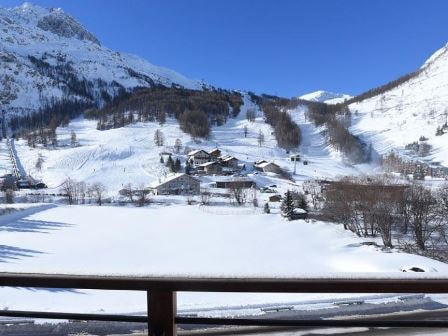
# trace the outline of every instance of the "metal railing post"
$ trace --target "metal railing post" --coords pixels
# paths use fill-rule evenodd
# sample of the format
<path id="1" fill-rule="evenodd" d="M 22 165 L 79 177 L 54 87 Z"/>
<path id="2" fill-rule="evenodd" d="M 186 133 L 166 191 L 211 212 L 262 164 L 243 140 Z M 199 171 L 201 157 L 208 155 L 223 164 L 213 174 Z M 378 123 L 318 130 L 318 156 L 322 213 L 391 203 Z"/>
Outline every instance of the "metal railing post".
<path id="1" fill-rule="evenodd" d="M 166 291 L 147 291 L 148 319 L 148 335 L 155 336 L 176 336 L 176 326 L 175 322 L 177 307 L 176 292 Z"/>

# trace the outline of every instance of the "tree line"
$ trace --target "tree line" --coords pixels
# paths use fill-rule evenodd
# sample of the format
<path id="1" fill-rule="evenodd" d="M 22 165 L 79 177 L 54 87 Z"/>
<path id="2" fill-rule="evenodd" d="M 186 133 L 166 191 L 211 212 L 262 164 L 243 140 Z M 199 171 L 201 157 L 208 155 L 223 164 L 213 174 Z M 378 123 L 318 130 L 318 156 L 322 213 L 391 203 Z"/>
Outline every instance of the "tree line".
<path id="1" fill-rule="evenodd" d="M 71 119 L 75 118 L 81 115 L 85 109 L 92 107 L 92 103 L 79 100 L 72 100 L 65 98 L 58 100 L 53 98 L 48 100 L 47 100 L 37 112 L 19 116 L 20 115 L 14 116 L 9 119 L 9 126 L 13 133 L 18 137 L 26 137 L 27 133 L 41 129 L 47 128 L 54 129 L 60 125 L 67 126 Z"/>
<path id="2" fill-rule="evenodd" d="M 360 102 L 367 99 L 377 96 L 386 92 L 390 90 L 419 75 L 422 71 L 422 69 L 406 74 L 398 78 L 378 87 L 371 89 L 356 96 L 345 101 L 344 104 L 348 106 L 350 104 Z"/>
<path id="3" fill-rule="evenodd" d="M 323 201 L 322 214 L 326 218 L 343 224 L 345 229 L 349 230 L 362 237 L 371 237 L 380 236 L 385 246 L 391 248 L 395 243 L 409 251 L 424 254 L 432 253 L 436 258 L 447 260 L 445 250 L 448 244 L 448 184 L 443 185 L 436 189 L 431 189 L 418 182 L 407 184 L 398 182 L 386 177 L 377 178 L 373 177 L 363 178 L 348 177 L 325 185 L 323 193 Z"/>
<path id="4" fill-rule="evenodd" d="M 351 113 L 347 106 L 340 104 L 331 105 L 323 103 L 313 102 L 308 104 L 307 117 L 317 126 L 325 126 L 327 135 L 329 139 L 329 143 L 336 149 L 341 152 L 350 160 L 354 163 L 361 163 L 370 160 L 370 152 L 366 145 L 357 137 L 350 133 L 348 129 L 350 125 Z"/>
<path id="5" fill-rule="evenodd" d="M 263 112 L 265 118 L 265 122 L 272 126 L 274 130 L 274 135 L 276 139 L 278 146 L 287 150 L 290 150 L 299 146 L 301 142 L 301 132 L 299 126 L 294 122 L 286 111 L 287 109 L 291 107 L 291 102 L 289 99 L 265 95 L 258 96 L 252 93 L 249 93 L 252 101 L 258 105 Z"/>
<path id="6" fill-rule="evenodd" d="M 63 183 L 60 188 L 60 192 L 65 198 L 68 204 L 83 204 L 90 203 L 94 202 L 100 206 L 103 204 L 107 195 L 107 190 L 104 184 L 100 182 L 96 182 L 88 184 L 83 181 L 79 182 L 68 177 Z"/>
<path id="7" fill-rule="evenodd" d="M 243 103 L 241 94 L 237 92 L 218 89 L 193 90 L 176 87 L 155 86 L 150 88 L 138 90 L 132 94 L 121 99 L 117 99 L 101 108 L 88 110 L 84 115 L 88 118 L 98 120 L 98 129 L 107 129 L 121 127 L 136 122 L 154 121 L 164 124 L 167 117 L 173 117 L 178 120 L 182 129 L 194 137 L 206 138 L 209 134 L 211 125 L 223 125 L 229 117 L 237 116 Z"/>

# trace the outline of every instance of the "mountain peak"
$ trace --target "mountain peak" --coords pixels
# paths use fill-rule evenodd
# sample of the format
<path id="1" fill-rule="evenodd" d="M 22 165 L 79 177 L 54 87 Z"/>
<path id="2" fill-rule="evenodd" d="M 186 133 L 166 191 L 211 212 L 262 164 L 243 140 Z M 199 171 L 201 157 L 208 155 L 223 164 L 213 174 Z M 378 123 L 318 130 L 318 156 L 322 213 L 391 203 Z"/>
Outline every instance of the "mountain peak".
<path id="1" fill-rule="evenodd" d="M 78 22 L 75 18 L 66 13 L 60 8 L 47 8 L 36 5 L 29 2 L 24 2 L 23 4 L 17 7 L 8 9 L 9 14 L 8 17 L 12 20 L 21 25 L 26 25 L 32 28 L 36 27 L 64 38 L 75 38 L 79 40 L 88 40 L 100 46 L 100 43 L 98 39 Z"/>
<path id="2" fill-rule="evenodd" d="M 346 94 L 330 92 L 330 91 L 319 90 L 301 96 L 298 98 L 305 100 L 317 102 L 332 103 L 334 103 L 333 104 L 342 102 L 346 99 L 353 97 L 347 94 Z"/>
<path id="3" fill-rule="evenodd" d="M 77 38 L 81 40 L 88 40 L 98 45 L 100 45 L 99 41 L 93 34 L 88 31 L 77 21 L 72 17 L 66 14 L 61 10 L 56 9 L 52 9 L 48 15 L 44 16 L 38 21 L 37 26 L 43 30 L 51 32 L 59 36 L 70 38 L 73 37 Z"/>
<path id="4" fill-rule="evenodd" d="M 194 89 L 202 89 L 205 85 L 198 81 L 189 79 L 172 70 L 154 65 L 136 56 L 117 52 L 101 45 L 97 38 L 83 27 L 77 20 L 59 8 L 46 8 L 34 5 L 28 2 L 17 7 L 9 8 L 0 7 L 0 82 L 0 99 L 8 115 L 28 113 L 33 113 L 48 101 L 76 100 L 100 105 L 121 92 L 130 91 L 136 88 L 157 85 L 169 87 L 174 85 Z"/>

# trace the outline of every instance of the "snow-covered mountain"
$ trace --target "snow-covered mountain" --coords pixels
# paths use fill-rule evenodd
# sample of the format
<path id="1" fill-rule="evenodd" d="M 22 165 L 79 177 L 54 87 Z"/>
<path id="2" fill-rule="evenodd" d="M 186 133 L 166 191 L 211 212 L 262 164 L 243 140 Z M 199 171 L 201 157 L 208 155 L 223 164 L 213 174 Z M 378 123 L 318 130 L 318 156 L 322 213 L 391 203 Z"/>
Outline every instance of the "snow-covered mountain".
<path id="1" fill-rule="evenodd" d="M 329 104 L 335 104 L 344 102 L 344 100 L 347 100 L 353 97 L 347 94 L 346 94 L 330 92 L 328 91 L 319 90 L 297 97 L 300 99 L 316 102 L 321 102 Z"/>
<path id="2" fill-rule="evenodd" d="M 201 89 L 204 84 L 199 81 L 191 80 L 169 69 L 153 65 L 136 56 L 117 52 L 102 46 L 99 40 L 72 17 L 59 9 L 49 9 L 26 3 L 21 6 L 13 8 L 0 8 L 0 101 L 8 113 L 21 113 L 38 109 L 46 100 L 68 98 L 73 99 L 80 98 L 86 100 L 99 102 L 123 89 L 127 90 L 137 87 L 159 84 L 166 86 L 178 85 L 187 88 Z"/>
<path id="3" fill-rule="evenodd" d="M 448 167 L 448 128 L 443 129 L 443 125 L 448 121 L 448 44 L 433 54 L 411 78 L 383 93 L 362 101 L 350 104 L 349 106 L 354 115 L 351 131 L 372 144 L 376 151 L 383 154 L 393 150 L 408 156 L 415 156 L 419 159 L 440 163 Z M 427 142 L 432 147 L 428 156 L 420 157 L 411 151 L 404 150 L 406 145 L 417 141 L 421 138 Z"/>

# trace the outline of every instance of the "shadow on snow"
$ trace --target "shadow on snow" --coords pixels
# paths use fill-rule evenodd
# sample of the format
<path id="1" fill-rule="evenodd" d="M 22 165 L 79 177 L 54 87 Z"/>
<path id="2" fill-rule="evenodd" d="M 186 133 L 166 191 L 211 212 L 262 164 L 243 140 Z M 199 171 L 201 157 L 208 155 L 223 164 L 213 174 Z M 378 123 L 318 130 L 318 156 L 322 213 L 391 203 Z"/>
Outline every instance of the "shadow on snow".
<path id="1" fill-rule="evenodd" d="M 20 219 L 13 222 L 8 222 L 4 223 L 0 222 L 0 231 L 13 232 L 22 232 L 43 233 L 49 233 L 50 231 L 72 226 L 71 224 L 56 222 L 36 220 Z"/>

